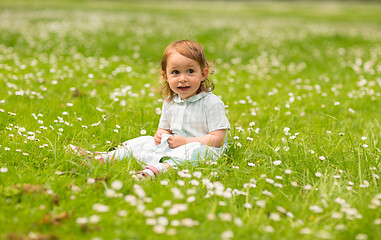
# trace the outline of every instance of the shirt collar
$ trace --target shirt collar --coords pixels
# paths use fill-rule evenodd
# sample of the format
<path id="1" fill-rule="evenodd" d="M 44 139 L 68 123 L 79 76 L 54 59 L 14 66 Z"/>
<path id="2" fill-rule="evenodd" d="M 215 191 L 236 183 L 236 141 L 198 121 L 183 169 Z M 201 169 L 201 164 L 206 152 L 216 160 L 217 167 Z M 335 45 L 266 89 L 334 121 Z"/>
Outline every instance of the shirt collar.
<path id="1" fill-rule="evenodd" d="M 201 92 L 191 97 L 184 100 L 183 100 L 178 96 L 180 95 L 176 95 L 174 99 L 174 102 L 177 103 L 181 103 L 185 102 L 187 103 L 194 102 L 206 96 L 207 94 L 207 92 Z"/>

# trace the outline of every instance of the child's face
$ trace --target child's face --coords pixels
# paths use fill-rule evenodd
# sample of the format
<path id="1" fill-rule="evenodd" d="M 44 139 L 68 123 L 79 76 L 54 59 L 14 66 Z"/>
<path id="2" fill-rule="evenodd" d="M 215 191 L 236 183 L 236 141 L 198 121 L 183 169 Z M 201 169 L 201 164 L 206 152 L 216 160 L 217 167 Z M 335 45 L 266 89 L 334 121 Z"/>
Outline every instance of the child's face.
<path id="1" fill-rule="evenodd" d="M 167 64 L 166 71 L 163 71 L 162 74 L 164 78 L 168 83 L 171 90 L 179 95 L 181 99 L 186 99 L 195 95 L 200 86 L 201 82 L 207 78 L 208 72 L 208 68 L 202 69 L 197 61 L 186 57 L 175 51 L 171 54 L 170 54 L 167 60 Z"/>

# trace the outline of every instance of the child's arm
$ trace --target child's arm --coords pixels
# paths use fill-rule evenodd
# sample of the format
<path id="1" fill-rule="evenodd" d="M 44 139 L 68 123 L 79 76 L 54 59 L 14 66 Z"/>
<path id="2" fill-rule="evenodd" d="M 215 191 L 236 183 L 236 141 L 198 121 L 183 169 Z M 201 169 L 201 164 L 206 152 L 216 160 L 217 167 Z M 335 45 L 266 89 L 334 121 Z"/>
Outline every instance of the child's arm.
<path id="1" fill-rule="evenodd" d="M 154 141 L 156 145 L 160 144 L 161 142 L 162 134 L 172 134 L 172 132 L 171 131 L 166 129 L 158 128 L 158 129 L 154 136 Z"/>
<path id="2" fill-rule="evenodd" d="M 201 137 L 186 137 L 178 135 L 174 135 L 169 137 L 168 140 L 169 145 L 171 148 L 175 148 L 192 142 L 199 142 L 205 145 L 206 145 L 219 148 L 223 144 L 226 132 L 226 129 L 218 129 L 220 130 L 216 130 L 212 131 L 205 135 Z"/>

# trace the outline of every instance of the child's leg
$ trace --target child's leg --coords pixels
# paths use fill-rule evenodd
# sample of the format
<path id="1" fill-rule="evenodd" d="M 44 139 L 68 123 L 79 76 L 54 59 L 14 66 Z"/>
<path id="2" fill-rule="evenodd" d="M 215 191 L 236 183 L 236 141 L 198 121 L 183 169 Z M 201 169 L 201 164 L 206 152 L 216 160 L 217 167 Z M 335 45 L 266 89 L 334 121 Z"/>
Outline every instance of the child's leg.
<path id="1" fill-rule="evenodd" d="M 128 146 L 120 145 L 119 145 L 116 150 L 111 151 L 107 153 L 107 157 L 111 160 L 121 160 L 125 158 L 130 157 L 132 155 L 132 151 L 131 150 Z"/>
<path id="2" fill-rule="evenodd" d="M 137 159 L 141 161 L 144 160 L 144 156 L 147 154 L 152 153 L 156 147 L 155 143 L 154 142 L 154 138 L 151 136 L 142 136 L 137 138 L 131 139 L 123 143 L 117 147 L 117 149 L 108 153 L 110 159 L 122 160 L 122 159 L 133 156 Z"/>
<path id="3" fill-rule="evenodd" d="M 80 156 L 85 156 L 90 159 L 94 159 L 101 163 L 104 163 L 111 159 L 110 158 L 106 152 L 92 152 L 84 149 L 80 147 L 75 146 L 71 144 L 69 144 L 65 149 L 67 153 L 72 153 L 76 154 Z"/>
<path id="4" fill-rule="evenodd" d="M 161 162 L 169 164 L 171 168 L 172 167 L 182 165 L 185 163 L 190 163 L 195 166 L 197 166 L 200 161 L 204 159 L 209 158 L 213 159 L 215 154 L 213 150 L 202 144 L 197 142 L 193 142 L 179 147 L 171 150 L 167 155 L 167 157 L 163 157 L 160 161 Z"/>
<path id="5" fill-rule="evenodd" d="M 209 158 L 213 159 L 217 157 L 216 153 L 211 149 L 204 145 L 200 143 L 190 143 L 174 149 L 172 149 L 166 154 L 167 156 L 161 158 L 159 163 L 157 164 L 148 165 L 143 171 L 139 172 L 143 177 L 151 177 L 153 178 L 158 175 L 166 171 L 172 167 L 181 165 L 187 162 L 192 164 L 196 166 L 199 162 L 199 161 L 204 159 Z"/>
<path id="6" fill-rule="evenodd" d="M 124 142 L 115 150 L 108 152 L 92 152 L 70 144 L 65 148 L 67 152 L 74 153 L 81 156 L 85 156 L 89 158 L 94 159 L 93 158 L 101 163 L 106 163 L 104 162 L 115 160 L 113 159 L 121 160 L 128 157 L 133 156 L 139 159 L 140 154 L 147 152 L 152 152 L 156 146 L 154 140 L 152 136 L 143 136 L 138 138 L 127 140 L 129 141 Z"/>
<path id="7" fill-rule="evenodd" d="M 169 168 L 182 165 L 185 163 L 189 163 L 197 167 L 200 161 L 204 161 L 207 159 L 216 160 L 219 158 L 220 154 L 219 150 L 215 148 L 204 145 L 200 143 L 194 142 L 195 143 L 190 143 L 179 147 L 172 150 L 168 153 L 166 157 L 164 157 L 159 161 L 165 164 L 168 164 Z"/>

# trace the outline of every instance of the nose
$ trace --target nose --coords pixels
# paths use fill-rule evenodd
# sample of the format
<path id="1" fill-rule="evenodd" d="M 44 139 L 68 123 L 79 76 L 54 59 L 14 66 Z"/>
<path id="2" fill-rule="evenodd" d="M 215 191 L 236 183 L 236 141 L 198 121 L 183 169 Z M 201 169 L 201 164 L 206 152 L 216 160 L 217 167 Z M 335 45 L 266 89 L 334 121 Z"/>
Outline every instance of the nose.
<path id="1" fill-rule="evenodd" d="M 185 75 L 183 74 L 181 74 L 179 80 L 181 82 L 186 82 L 187 80 Z"/>

